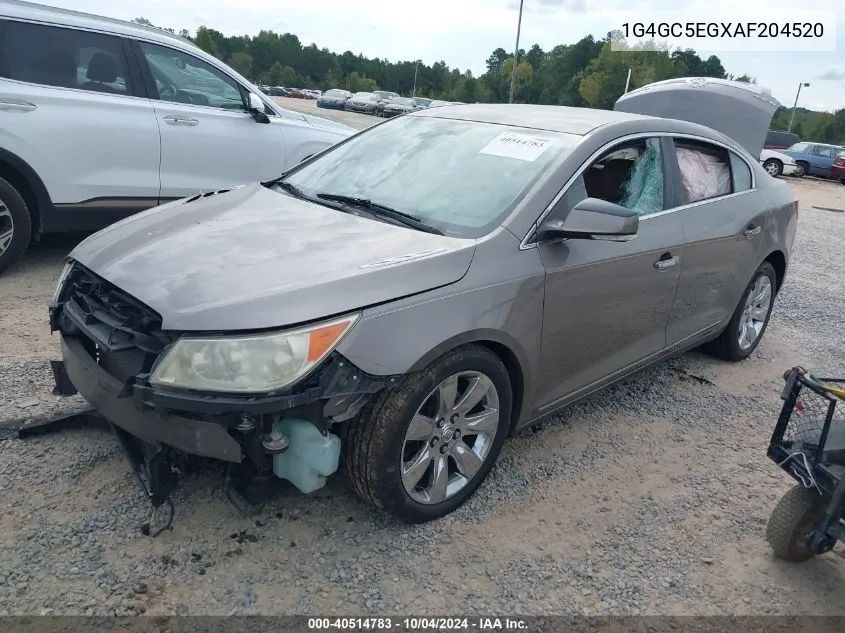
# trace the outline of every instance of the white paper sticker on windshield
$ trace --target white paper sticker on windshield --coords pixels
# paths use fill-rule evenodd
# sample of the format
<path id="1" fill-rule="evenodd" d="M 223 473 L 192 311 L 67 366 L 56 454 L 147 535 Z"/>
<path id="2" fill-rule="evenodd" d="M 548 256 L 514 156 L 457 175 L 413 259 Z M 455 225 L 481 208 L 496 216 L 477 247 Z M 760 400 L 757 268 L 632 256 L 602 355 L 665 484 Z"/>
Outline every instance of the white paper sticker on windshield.
<path id="1" fill-rule="evenodd" d="M 550 139 L 528 135 L 513 133 L 502 133 L 481 149 L 478 153 L 532 162 L 538 158 L 552 143 Z"/>

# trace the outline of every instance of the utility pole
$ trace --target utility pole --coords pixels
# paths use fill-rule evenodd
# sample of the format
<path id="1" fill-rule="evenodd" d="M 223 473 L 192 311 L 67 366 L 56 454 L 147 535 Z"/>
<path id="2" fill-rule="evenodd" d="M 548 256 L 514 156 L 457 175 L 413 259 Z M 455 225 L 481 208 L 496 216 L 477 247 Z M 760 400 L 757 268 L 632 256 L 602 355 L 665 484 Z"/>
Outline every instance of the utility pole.
<path id="1" fill-rule="evenodd" d="M 419 61 L 418 59 L 415 63 L 415 70 L 413 87 L 412 96 L 413 98 L 415 95 L 415 93 L 417 81 L 417 74 Z"/>
<path id="2" fill-rule="evenodd" d="M 625 92 L 626 94 L 629 90 L 629 86 L 632 72 L 632 70 L 630 67 L 628 70 L 625 88 Z"/>
<path id="3" fill-rule="evenodd" d="M 787 131 L 787 132 L 791 132 L 792 126 L 794 121 L 795 113 L 802 86 L 804 87 L 808 87 L 811 85 L 805 82 L 798 84 L 798 89 L 793 107 L 789 125 Z"/>
<path id="4" fill-rule="evenodd" d="M 522 17 L 524 0 L 520 0 L 518 24 L 514 56 L 514 61 L 510 85 L 509 103 L 513 103 L 515 83 L 515 78 L 518 61 L 519 43 Z"/>

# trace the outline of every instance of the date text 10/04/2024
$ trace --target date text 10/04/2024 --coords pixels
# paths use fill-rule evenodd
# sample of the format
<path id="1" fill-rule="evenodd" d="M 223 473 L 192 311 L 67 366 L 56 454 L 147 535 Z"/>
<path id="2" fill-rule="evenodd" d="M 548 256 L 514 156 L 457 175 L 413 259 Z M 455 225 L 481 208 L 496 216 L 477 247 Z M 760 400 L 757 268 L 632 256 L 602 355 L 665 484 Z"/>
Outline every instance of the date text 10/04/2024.
<path id="1" fill-rule="evenodd" d="M 520 618 L 482 617 L 469 618 L 461 617 L 452 618 L 426 617 L 407 617 L 399 618 L 379 617 L 369 618 L 355 617 L 353 618 L 308 618 L 308 630 L 320 631 L 349 630 L 353 631 L 366 630 L 376 631 L 383 630 L 393 630 L 411 632 L 461 630 L 500 630 L 527 631 L 527 623 Z"/>
<path id="2" fill-rule="evenodd" d="M 824 24 L 820 22 L 731 22 L 724 23 L 710 22 L 671 22 L 625 23 L 621 25 L 622 38 L 640 38 L 648 37 L 673 38 L 822 38 L 824 34 Z"/>

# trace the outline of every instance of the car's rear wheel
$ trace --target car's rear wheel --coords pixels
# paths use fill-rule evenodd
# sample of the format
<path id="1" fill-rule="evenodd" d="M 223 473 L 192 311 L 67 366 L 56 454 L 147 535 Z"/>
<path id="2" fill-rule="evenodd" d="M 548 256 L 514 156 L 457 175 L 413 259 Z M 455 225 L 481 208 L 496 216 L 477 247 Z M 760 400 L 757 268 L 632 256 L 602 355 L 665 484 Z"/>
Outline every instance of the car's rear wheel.
<path id="1" fill-rule="evenodd" d="M 487 348 L 471 345 L 453 350 L 421 371 L 407 377 L 400 386 L 383 393 L 352 422 L 346 436 L 344 467 L 350 484 L 361 498 L 386 513 L 403 522 L 419 523 L 439 518 L 457 509 L 475 492 L 489 472 L 498 456 L 510 425 L 512 401 L 511 383 L 506 369 L 500 359 Z"/>
<path id="2" fill-rule="evenodd" d="M 783 166 L 782 162 L 776 159 L 769 159 L 764 162 L 763 166 L 767 173 L 772 176 L 776 177 L 781 175 L 783 170 Z"/>
<path id="3" fill-rule="evenodd" d="M 28 208 L 21 194 L 8 182 L 0 177 L 0 272 L 4 271 L 18 260 L 26 250 L 31 237 L 31 221 Z"/>
<path id="4" fill-rule="evenodd" d="M 803 162 L 796 162 L 796 169 L 794 173 L 794 177 L 801 177 L 805 176 L 808 172 L 808 164 Z"/>
<path id="5" fill-rule="evenodd" d="M 748 358 L 754 351 L 765 333 L 772 311 L 777 285 L 777 275 L 772 265 L 768 262 L 763 262 L 751 279 L 728 325 L 717 338 L 706 346 L 710 352 L 723 359 L 736 362 Z"/>

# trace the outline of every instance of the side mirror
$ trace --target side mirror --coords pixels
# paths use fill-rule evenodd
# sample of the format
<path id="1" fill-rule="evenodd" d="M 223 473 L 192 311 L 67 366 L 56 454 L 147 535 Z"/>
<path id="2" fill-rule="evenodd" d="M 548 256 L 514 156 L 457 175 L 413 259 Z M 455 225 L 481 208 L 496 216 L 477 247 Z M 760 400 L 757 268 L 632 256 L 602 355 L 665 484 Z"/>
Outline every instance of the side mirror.
<path id="1" fill-rule="evenodd" d="M 639 216 L 625 207 L 596 198 L 587 198 L 574 207 L 563 221 L 554 209 L 537 231 L 537 241 L 546 241 L 560 239 L 577 239 L 623 241 L 629 241 L 635 237 L 638 230 Z"/>
<path id="2" fill-rule="evenodd" d="M 250 92 L 248 98 L 249 112 L 258 123 L 269 123 L 270 120 L 266 113 L 265 105 L 258 95 Z"/>

